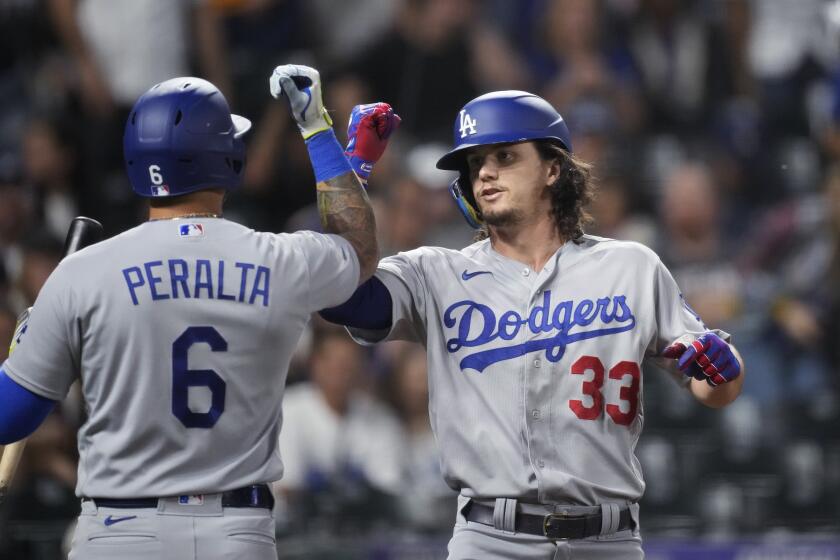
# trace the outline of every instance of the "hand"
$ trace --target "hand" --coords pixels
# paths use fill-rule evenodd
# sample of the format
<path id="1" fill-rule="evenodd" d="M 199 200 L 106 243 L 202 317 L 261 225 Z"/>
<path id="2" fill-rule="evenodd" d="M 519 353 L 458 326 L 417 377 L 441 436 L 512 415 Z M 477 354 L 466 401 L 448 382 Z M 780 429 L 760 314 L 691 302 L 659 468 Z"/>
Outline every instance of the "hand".
<path id="1" fill-rule="evenodd" d="M 712 332 L 706 332 L 688 346 L 682 342 L 676 342 L 667 347 L 662 354 L 666 358 L 678 359 L 678 368 L 686 375 L 699 380 L 704 380 L 713 387 L 732 381 L 741 374 L 741 366 L 728 343 Z"/>
<path id="2" fill-rule="evenodd" d="M 359 178 L 365 186 L 374 165 L 383 154 L 387 146 L 390 135 L 397 129 L 401 122 L 400 118 L 387 103 L 380 102 L 371 104 L 357 105 L 352 110 L 348 127 L 348 142 L 345 153 Z"/>
<path id="3" fill-rule="evenodd" d="M 774 306 L 774 318 L 788 337 L 800 345 L 807 348 L 819 344 L 823 336 L 823 330 L 816 314 L 812 308 L 805 304 L 794 299 L 785 299 Z"/>
<path id="4" fill-rule="evenodd" d="M 277 99 L 284 95 L 288 98 L 293 116 L 304 138 L 307 139 L 318 133 L 329 129 L 332 125 L 332 120 L 323 105 L 320 79 L 318 71 L 310 67 L 299 65 L 283 65 L 275 68 L 269 80 L 271 95 Z"/>

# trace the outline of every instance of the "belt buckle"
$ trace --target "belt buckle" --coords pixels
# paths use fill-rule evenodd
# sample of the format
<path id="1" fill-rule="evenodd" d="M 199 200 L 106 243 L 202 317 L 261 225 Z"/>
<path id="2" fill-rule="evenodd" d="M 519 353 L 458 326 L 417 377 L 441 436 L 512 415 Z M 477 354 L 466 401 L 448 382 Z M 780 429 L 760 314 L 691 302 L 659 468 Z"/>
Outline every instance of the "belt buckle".
<path id="1" fill-rule="evenodd" d="M 552 524 L 553 521 L 574 520 L 585 518 L 585 515 L 573 515 L 566 513 L 555 513 L 545 514 L 542 527 L 543 531 L 543 535 L 550 540 L 568 540 L 575 537 L 569 535 L 563 536 L 559 535 L 560 527 Z"/>

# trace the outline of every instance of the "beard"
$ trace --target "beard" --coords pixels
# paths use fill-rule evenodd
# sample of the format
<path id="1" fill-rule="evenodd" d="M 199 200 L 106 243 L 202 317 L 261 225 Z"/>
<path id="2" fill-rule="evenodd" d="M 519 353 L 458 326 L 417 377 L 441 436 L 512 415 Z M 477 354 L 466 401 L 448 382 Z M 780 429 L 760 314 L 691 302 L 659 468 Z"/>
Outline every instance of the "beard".
<path id="1" fill-rule="evenodd" d="M 512 208 L 496 211 L 482 212 L 482 218 L 487 225 L 499 228 L 509 227 L 521 223 L 523 220 L 522 212 Z"/>

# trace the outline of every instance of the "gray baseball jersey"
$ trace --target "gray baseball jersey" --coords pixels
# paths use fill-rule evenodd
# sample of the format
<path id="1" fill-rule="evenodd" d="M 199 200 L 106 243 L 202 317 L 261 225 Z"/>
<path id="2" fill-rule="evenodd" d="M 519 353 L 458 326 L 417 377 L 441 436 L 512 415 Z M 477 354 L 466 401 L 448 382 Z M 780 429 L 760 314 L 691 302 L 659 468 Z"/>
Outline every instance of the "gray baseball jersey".
<path id="1" fill-rule="evenodd" d="M 281 478 L 283 469 L 276 443 L 281 423 L 281 403 L 289 360 L 312 311 L 344 302 L 359 284 L 359 262 L 351 245 L 339 236 L 304 232 L 289 234 L 260 233 L 223 219 L 194 218 L 148 222 L 64 259 L 42 288 L 16 351 L 3 368 L 17 383 L 49 399 L 62 400 L 75 378 L 80 378 L 89 416 L 79 432 L 79 495 L 101 497 L 147 497 L 218 492 Z"/>
<path id="2" fill-rule="evenodd" d="M 427 348 L 430 392 L 430 418 L 441 452 L 442 471 L 449 485 L 468 497 L 489 498 L 508 497 L 533 502 L 589 505 L 639 500 L 645 484 L 634 452 L 643 424 L 641 363 L 656 356 L 671 342 L 685 335 L 698 335 L 707 329 L 685 302 L 673 278 L 654 252 L 639 244 L 586 236 L 578 243 L 566 242 L 538 273 L 494 251 L 487 239 L 459 251 L 425 247 L 382 260 L 376 275 L 387 286 L 393 300 L 393 323 L 389 333 L 349 329 L 359 342 L 373 343 L 387 338 L 421 341 Z"/>

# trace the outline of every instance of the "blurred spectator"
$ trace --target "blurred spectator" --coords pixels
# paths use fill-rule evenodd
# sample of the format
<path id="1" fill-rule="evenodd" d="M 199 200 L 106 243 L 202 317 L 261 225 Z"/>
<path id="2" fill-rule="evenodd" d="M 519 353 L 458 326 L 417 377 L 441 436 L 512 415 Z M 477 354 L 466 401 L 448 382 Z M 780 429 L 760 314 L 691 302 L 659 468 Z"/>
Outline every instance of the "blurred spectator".
<path id="1" fill-rule="evenodd" d="M 625 145 L 621 152 L 616 152 L 615 147 L 627 137 L 622 136 L 615 109 L 609 102 L 594 96 L 573 104 L 563 113 L 572 135 L 572 141 L 575 155 L 580 159 L 596 167 L 598 173 L 620 165 L 623 160 L 634 160 L 639 156 L 635 155 L 636 149 Z"/>
<path id="2" fill-rule="evenodd" d="M 79 195 L 78 156 L 76 152 L 76 139 L 69 122 L 56 118 L 34 118 L 29 124 L 24 139 L 24 179 L 34 193 L 38 219 L 45 225 L 50 234 L 57 238 L 63 238 L 73 218 L 79 214 Z"/>
<path id="3" fill-rule="evenodd" d="M 785 445 L 778 457 L 781 464 L 781 473 L 784 477 L 780 492 L 781 498 L 775 523 L 786 528 L 807 533 L 837 534 L 840 527 L 838 520 L 840 513 L 837 502 L 837 494 L 829 491 L 825 451 L 819 443 L 811 438 L 795 440 Z"/>
<path id="4" fill-rule="evenodd" d="M 50 32 L 48 21 L 42 17 L 43 0 L 18 0 L 14 2 L 3 2 L 0 6 L 0 48 L 4 54 L 0 62 L 0 76 L 4 77 L 3 84 L 6 85 L 12 71 L 24 71 L 23 65 L 31 68 L 39 63 L 47 50 L 54 44 L 55 38 Z"/>
<path id="5" fill-rule="evenodd" d="M 798 222 L 800 227 L 800 244 L 790 247 L 789 260 L 781 266 L 782 277 L 785 282 L 785 295 L 801 302 L 806 307 L 802 311 L 812 317 L 801 325 L 801 333 L 794 328 L 785 329 L 793 338 L 809 349 L 822 348 L 830 350 L 828 356 L 831 363 L 840 356 L 836 342 L 840 340 L 840 319 L 836 316 L 840 310 L 840 214 L 840 164 L 835 164 L 826 171 L 822 192 L 811 205 L 803 205 L 803 210 L 809 206 L 814 209 L 810 217 L 803 214 Z M 783 312 L 779 317 L 784 322 L 786 316 Z"/>
<path id="6" fill-rule="evenodd" d="M 56 27 L 79 72 L 79 85 L 85 109 L 91 114 L 107 117 L 117 108 L 130 108 L 136 99 L 152 85 L 176 76 L 189 75 L 190 57 L 196 55 L 202 67 L 204 76 L 215 84 L 231 99 L 230 83 L 215 12 L 208 0 L 49 0 Z"/>
<path id="7" fill-rule="evenodd" d="M 275 66 L 285 63 L 291 52 L 311 47 L 318 36 L 307 28 L 305 16 L 308 2 L 300 0 L 192 0 L 199 10 L 194 16 L 195 39 L 189 45 L 191 50 L 202 49 L 206 52 L 197 53 L 206 59 L 200 61 L 200 68 L 207 79 L 216 83 L 210 76 L 217 73 L 229 87 L 221 88 L 229 102 L 235 101 L 237 111 L 252 118 L 271 104 L 267 103 L 269 97 L 266 85 L 267 76 Z M 220 60 L 214 61 L 209 58 L 220 54 L 224 57 Z M 213 52 L 223 46 L 225 52 Z"/>
<path id="8" fill-rule="evenodd" d="M 449 147 L 440 143 L 428 143 L 414 146 L 403 156 L 402 169 L 411 179 L 422 187 L 422 213 L 427 224 L 421 245 L 436 246 L 459 250 L 473 242 L 474 232 L 466 223 L 453 201 L 449 187 L 457 173 L 436 169 L 436 162 L 448 151 Z M 387 199 L 388 191 L 386 187 L 384 192 Z"/>
<path id="9" fill-rule="evenodd" d="M 825 14 L 827 3 L 821 0 L 803 0 L 793 3 L 783 0 L 750 0 L 751 24 L 748 36 L 748 59 L 751 72 L 758 82 L 763 114 L 767 122 L 767 128 L 773 139 L 785 136 L 805 136 L 809 133 L 806 109 L 806 100 L 817 79 L 823 76 L 831 63 L 836 60 L 836 45 L 827 25 L 828 21 Z"/>
<path id="10" fill-rule="evenodd" d="M 27 230 L 36 225 L 32 211 L 33 205 L 31 193 L 19 184 L 7 183 L 0 183 L 0 227 L 0 284 L 6 284 L 20 273 L 22 255 L 19 244 Z M 0 285 L 0 293 L 5 292 Z"/>
<path id="11" fill-rule="evenodd" d="M 775 349 L 782 357 L 789 373 L 780 381 L 787 405 L 797 401 L 810 402 L 814 393 L 827 390 L 836 395 L 840 394 L 840 382 L 829 371 L 837 356 L 838 322 L 836 314 L 840 309 L 840 292 L 837 287 L 840 279 L 840 198 L 840 167 L 835 164 L 827 171 L 821 193 L 811 196 L 794 198 L 766 213 L 754 230 L 751 250 L 746 261 L 750 267 L 774 272 L 776 286 L 770 314 L 778 331 Z"/>
<path id="12" fill-rule="evenodd" d="M 352 2 L 335 2 L 331 0 L 308 0 L 306 9 L 314 18 L 316 23 L 310 26 L 329 40 L 318 46 L 327 61 L 345 62 L 358 55 L 360 51 L 390 30 L 396 17 L 406 0 L 356 0 Z"/>
<path id="13" fill-rule="evenodd" d="M 440 467 L 440 459 L 435 438 L 429 422 L 427 368 L 425 349 L 418 344 L 404 343 L 401 349 L 388 382 L 391 386 L 391 397 L 403 424 L 405 449 L 403 457 L 404 464 L 399 497 L 399 505 L 403 519 L 408 526 L 416 529 L 445 531 L 451 527 L 451 518 L 457 502 L 457 493 L 445 484 Z"/>
<path id="14" fill-rule="evenodd" d="M 633 27 L 630 43 L 636 65 L 641 76 L 642 86 L 647 100 L 649 132 L 680 131 L 686 133 L 701 130 L 708 121 L 712 106 L 733 89 L 730 81 L 732 73 L 729 67 L 730 60 L 725 49 L 726 43 L 720 35 L 698 12 L 697 2 L 682 2 L 674 0 L 641 0 L 639 19 Z"/>
<path id="15" fill-rule="evenodd" d="M 751 368 L 761 372 L 759 376 L 746 375 L 742 397 L 752 396 L 769 405 L 791 395 L 784 390 L 792 377 L 778 345 L 769 342 L 768 333 L 770 303 L 773 296 L 772 287 L 766 286 L 760 274 L 752 274 L 747 284 L 747 275 L 735 265 L 743 245 L 729 241 L 734 238 L 724 227 L 727 213 L 713 178 L 706 167 L 697 163 L 685 163 L 673 170 L 665 179 L 660 210 L 664 230 L 660 234 L 660 255 L 668 265 L 682 291 L 687 302 L 710 328 L 719 328 L 738 336 L 738 348 Z M 776 427 L 777 418 L 771 417 L 766 422 Z"/>
<path id="16" fill-rule="evenodd" d="M 353 61 L 348 69 L 351 73 L 344 86 L 358 93 L 353 99 L 377 99 L 391 103 L 402 118 L 401 134 L 410 135 L 420 140 L 430 140 L 449 137 L 454 117 L 465 103 L 476 96 L 481 90 L 504 89 L 522 85 L 526 78 L 522 75 L 514 53 L 492 29 L 474 25 L 476 5 L 472 0 L 405 0 L 397 16 L 393 30 L 376 41 Z M 341 120 L 348 115 L 352 105 L 337 108 Z"/>
<path id="17" fill-rule="evenodd" d="M 741 531 L 739 522 L 745 514 L 743 504 L 743 490 L 735 483 L 722 479 L 704 480 L 703 490 L 699 498 L 699 507 L 702 519 L 702 531 L 704 536 L 719 541 L 736 538 Z"/>
<path id="18" fill-rule="evenodd" d="M 79 513 L 79 502 L 74 493 L 77 457 L 74 446 L 75 440 L 74 436 L 58 413 L 52 413 L 28 440 L 26 449 L 0 516 L 0 556 L 11 559 L 50 560 L 63 557 L 61 547 L 66 527 Z"/>
<path id="19" fill-rule="evenodd" d="M 637 195 L 630 191 L 621 174 L 611 174 L 598 179 L 596 196 L 589 209 L 594 219 L 594 225 L 590 228 L 590 232 L 596 235 L 615 239 L 635 241 L 652 247 L 656 240 L 656 229 L 650 219 L 637 211 L 640 206 Z"/>
<path id="20" fill-rule="evenodd" d="M 721 412 L 714 438 L 717 450 L 712 461 L 714 465 L 707 466 L 728 475 L 755 475 L 765 473 L 772 469 L 776 454 L 771 445 L 770 436 L 763 430 L 764 422 L 761 409 L 756 400 L 748 397 L 738 399 L 737 406 L 728 407 Z"/>
<path id="21" fill-rule="evenodd" d="M 43 72 L 56 41 L 51 31 L 48 20 L 43 15 L 43 0 L 20 0 L 13 2 L 0 2 L 0 51 L 3 55 L 0 59 L 0 183 L 14 179 L 20 173 L 20 142 L 27 116 L 45 88 L 43 84 L 47 77 Z"/>
<path id="22" fill-rule="evenodd" d="M 305 146 L 296 127 L 290 122 L 288 109 L 273 101 L 267 91 L 267 77 L 276 65 L 290 61 L 302 64 L 315 64 L 308 49 L 319 47 L 320 32 L 313 33 L 308 10 L 309 3 L 301 0 L 206 0 L 219 21 L 219 33 L 223 38 L 229 65 L 231 90 L 238 112 L 254 121 L 253 133 L 245 140 L 248 144 L 248 157 L 242 189 L 232 194 L 226 206 L 226 216 L 264 231 L 282 232 L 284 223 L 297 209 L 314 201 L 314 180 Z"/>
<path id="23" fill-rule="evenodd" d="M 730 74 L 722 78 L 724 91 L 720 91 L 721 97 L 711 107 L 710 122 L 703 124 L 704 128 L 714 130 L 714 137 L 709 139 L 714 157 L 713 166 L 720 181 L 722 191 L 737 204 L 742 215 L 747 214 L 753 210 L 759 200 L 769 200 L 775 194 L 772 180 L 775 174 L 766 169 L 768 151 L 762 141 L 764 124 L 760 109 L 760 102 L 754 77 L 750 72 L 747 47 L 751 22 L 749 0 L 732 0 L 727 2 L 715 4 L 720 13 L 721 39 L 724 45 L 726 65 L 718 70 Z"/>
<path id="24" fill-rule="evenodd" d="M 784 479 L 779 494 L 781 503 L 777 506 L 778 526 L 793 526 L 799 529 L 813 531 L 819 530 L 824 521 L 820 521 L 816 512 L 826 512 L 834 525 L 832 533 L 840 532 L 840 512 L 838 508 L 840 493 L 840 470 L 838 466 L 840 459 L 840 400 L 836 391 L 824 390 L 813 395 L 810 400 L 791 405 L 787 409 L 785 415 L 789 435 L 785 438 L 784 449 L 779 454 L 779 470 Z M 794 518 L 801 518 L 798 524 Z"/>
<path id="25" fill-rule="evenodd" d="M 390 188 L 385 194 L 385 204 L 381 216 L 384 222 L 381 226 L 383 237 L 383 245 L 380 250 L 383 256 L 395 254 L 399 252 L 413 249 L 421 245 L 431 223 L 426 201 L 428 194 L 426 189 L 415 181 L 409 178 L 404 178 Z"/>
<path id="26" fill-rule="evenodd" d="M 691 485 L 683 484 L 682 469 L 689 466 L 682 463 L 672 431 L 671 434 L 648 433 L 639 443 L 636 453 L 645 476 L 646 488 L 643 503 L 645 510 L 645 523 L 653 525 L 666 534 L 675 536 L 690 534 L 699 526 L 698 520 L 688 514 L 695 509 L 696 491 Z"/>
<path id="27" fill-rule="evenodd" d="M 710 481 L 711 495 L 715 495 L 716 489 L 737 486 L 738 490 L 728 497 L 727 511 L 716 511 L 713 503 L 722 508 L 726 500 L 721 496 L 713 497 L 714 501 L 705 499 L 700 509 L 704 515 L 704 523 L 710 534 L 722 536 L 754 533 L 767 525 L 773 513 L 773 498 L 777 493 L 780 481 L 774 469 L 778 455 L 772 435 L 772 430 L 765 421 L 760 403 L 748 395 L 742 395 L 734 405 L 723 410 L 714 424 L 716 428 L 711 439 L 711 447 L 701 468 L 702 473 L 715 472 Z M 723 515 L 723 519 L 710 519 L 710 515 Z"/>
<path id="28" fill-rule="evenodd" d="M 229 102 L 233 101 L 225 51 L 216 13 L 208 0 L 47 0 L 55 28 L 75 66 L 78 80 L 75 89 L 85 114 L 83 142 L 85 158 L 80 162 L 86 174 L 83 183 L 86 187 L 85 197 L 92 205 L 90 213 L 104 224 L 107 233 L 113 234 L 138 223 L 141 218 L 139 204 L 132 194 L 124 173 L 121 138 L 130 107 L 151 85 L 173 77 L 192 75 L 196 66 L 201 75 L 216 84 L 225 94 Z"/>
<path id="29" fill-rule="evenodd" d="M 650 503 L 661 505 L 675 500 L 680 490 L 678 472 L 678 465 L 675 446 L 670 440 L 651 433 L 639 447 L 637 453 L 647 478 L 655 482 L 646 491 L 645 499 Z"/>
<path id="30" fill-rule="evenodd" d="M 283 429 L 280 436 L 280 450 L 285 467 L 283 477 L 276 486 L 287 501 L 293 522 L 305 526 L 325 517 L 348 516 L 352 521 L 343 520 L 344 529 L 352 530 L 351 524 L 364 525 L 391 516 L 389 494 L 397 493 L 401 484 L 402 454 L 402 438 L 398 420 L 381 404 L 359 387 L 368 368 L 363 349 L 354 343 L 344 331 L 332 328 L 315 333 L 310 360 L 310 381 L 289 387 L 284 398 Z"/>
<path id="31" fill-rule="evenodd" d="M 588 0 L 552 0 L 538 20 L 539 34 L 543 39 L 540 48 L 531 57 L 536 76 L 545 97 L 565 115 L 579 106 L 582 111 L 588 106 L 597 105 L 614 130 L 621 132 L 635 132 L 641 123 L 642 108 L 638 93 L 638 78 L 629 51 L 621 43 L 605 44 L 601 37 L 601 31 L 606 22 L 601 11 L 601 3 Z M 577 127 L 571 127 L 573 134 L 578 135 Z"/>
<path id="32" fill-rule="evenodd" d="M 22 248 L 22 258 L 20 272 L 15 281 L 12 292 L 8 295 L 8 300 L 14 311 L 19 314 L 34 303 L 38 293 L 46 280 L 60 261 L 62 253 L 62 245 L 60 241 L 46 232 L 35 232 L 24 241 Z"/>
<path id="33" fill-rule="evenodd" d="M 660 213 L 664 227 L 659 253 L 667 263 L 689 303 L 706 323 L 717 328 L 731 328 L 732 322 L 740 312 L 744 287 L 742 278 L 731 263 L 733 246 L 726 244 L 721 217 L 724 213 L 713 179 L 706 168 L 699 164 L 686 164 L 678 167 L 666 178 L 663 189 Z"/>

